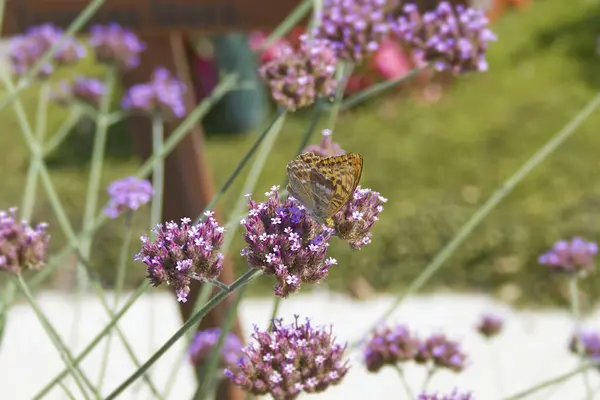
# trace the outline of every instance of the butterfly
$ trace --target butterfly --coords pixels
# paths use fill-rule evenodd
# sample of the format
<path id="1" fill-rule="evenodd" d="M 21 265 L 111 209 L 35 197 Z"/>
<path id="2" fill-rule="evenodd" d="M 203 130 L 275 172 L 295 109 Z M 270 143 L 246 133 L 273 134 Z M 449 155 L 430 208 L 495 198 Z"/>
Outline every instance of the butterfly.
<path id="1" fill-rule="evenodd" d="M 352 197 L 361 177 L 363 165 L 363 158 L 360 154 L 352 153 L 328 157 L 320 157 L 313 153 L 309 152 L 298 156 L 287 164 L 288 183 L 287 188 L 289 194 L 303 204 L 312 215 L 323 221 L 329 226 L 333 226 L 332 218 Z"/>

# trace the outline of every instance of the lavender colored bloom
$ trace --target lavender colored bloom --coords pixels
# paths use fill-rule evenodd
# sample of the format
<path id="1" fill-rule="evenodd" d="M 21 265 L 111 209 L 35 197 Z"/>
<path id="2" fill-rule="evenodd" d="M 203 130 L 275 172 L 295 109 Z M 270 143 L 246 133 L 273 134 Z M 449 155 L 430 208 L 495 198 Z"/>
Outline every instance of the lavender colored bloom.
<path id="1" fill-rule="evenodd" d="M 136 68 L 140 63 L 140 53 L 146 49 L 146 44 L 139 40 L 138 36 L 129 30 L 115 23 L 105 25 L 96 25 L 91 27 L 88 42 L 94 49 L 96 58 L 99 62 L 115 66 L 120 69 L 124 70 Z"/>
<path id="2" fill-rule="evenodd" d="M 126 211 L 134 211 L 151 200 L 154 193 L 151 183 L 147 180 L 140 179 L 131 176 L 126 178 L 112 182 L 109 186 L 107 192 L 111 197 L 108 206 L 104 209 L 104 213 L 110 218 L 116 218 Z"/>
<path id="3" fill-rule="evenodd" d="M 121 104 L 124 109 L 146 112 L 152 114 L 160 114 L 164 119 L 181 118 L 185 115 L 186 111 L 183 96 L 186 91 L 186 86 L 179 80 L 172 76 L 168 70 L 162 67 L 156 69 L 153 74 L 150 82 L 143 84 L 134 85 L 128 90 Z"/>
<path id="4" fill-rule="evenodd" d="M 387 365 L 393 366 L 405 362 L 410 361 L 416 356 L 420 342 L 418 338 L 410 332 L 407 326 L 401 324 L 392 328 L 390 327 L 381 328 L 375 331 L 366 346 L 364 353 L 364 357 L 366 368 L 371 372 L 377 372 L 383 367 Z"/>
<path id="5" fill-rule="evenodd" d="M 61 29 L 51 24 L 44 24 L 39 26 L 33 27 L 27 30 L 25 34 L 14 36 L 10 41 L 10 59 L 13 72 L 17 75 L 25 75 L 43 55 L 47 51 L 55 44 L 64 37 L 64 31 Z M 65 39 L 54 54 L 52 60 L 58 65 L 72 65 L 85 56 L 86 52 L 85 47 L 74 38 L 70 37 Z M 38 78 L 43 78 L 49 76 L 54 70 L 52 63 L 46 63 L 42 67 L 38 74 Z"/>
<path id="6" fill-rule="evenodd" d="M 341 239 L 347 241 L 352 249 L 358 249 L 370 243 L 372 235 L 371 229 L 375 223 L 379 219 L 378 214 L 383 211 L 383 204 L 388 200 L 379 194 L 381 193 L 368 189 L 362 189 L 359 185 L 354 192 L 353 199 L 349 200 L 333 218 L 335 234 Z"/>
<path id="7" fill-rule="evenodd" d="M 303 324 L 299 324 L 297 315 L 295 323 L 284 326 L 281 320 L 275 320 L 272 332 L 259 330 L 255 325 L 252 341 L 243 351 L 248 357 L 240 361 L 237 372 L 225 369 L 225 374 L 236 385 L 255 395 L 271 395 L 274 399 L 289 400 L 297 398 L 301 392 L 313 393 L 325 391 L 329 386 L 339 384 L 349 370 L 348 361 L 343 360 L 344 352 L 347 346 L 337 345 L 330 329 L 313 327 L 308 320 Z"/>
<path id="8" fill-rule="evenodd" d="M 551 250 L 541 255 L 538 260 L 540 264 L 548 266 L 553 271 L 567 273 L 580 273 L 584 275 L 593 270 L 593 259 L 598 251 L 598 245 L 594 242 L 589 242 L 584 239 L 579 237 L 575 237 L 570 242 L 563 240 L 556 242 Z"/>
<path id="9" fill-rule="evenodd" d="M 332 141 L 331 134 L 332 136 L 332 131 L 328 129 L 324 129 L 322 132 L 323 137 L 319 145 L 310 145 L 305 148 L 302 153 L 310 152 L 315 154 L 321 157 L 326 157 L 345 154 L 345 152 L 338 143 Z"/>
<path id="10" fill-rule="evenodd" d="M 78 77 L 71 83 L 67 83 L 66 81 L 62 81 L 57 91 L 53 93 L 52 97 L 59 105 L 68 106 L 75 100 L 88 104 L 94 107 L 98 107 L 100 103 L 101 99 L 105 92 L 105 85 L 101 80 L 92 78 L 82 77 Z"/>
<path id="11" fill-rule="evenodd" d="M 7 211 L 0 211 L 0 271 L 4 271 L 13 274 L 19 274 L 25 268 L 36 270 L 43 268 L 46 248 L 50 236 L 46 233 L 47 223 L 40 223 L 34 228 L 29 225 L 27 221 L 19 220 L 16 214 L 17 208 L 12 208 Z"/>
<path id="12" fill-rule="evenodd" d="M 210 328 L 196 333 L 192 342 L 189 348 L 189 354 L 191 363 L 195 365 L 207 362 L 212 350 L 216 346 L 221 333 L 221 328 Z M 240 339 L 234 333 L 228 332 L 224 339 L 223 345 L 220 350 L 220 367 L 223 368 L 235 369 L 240 359 L 244 357 L 242 350 L 244 346 Z"/>
<path id="13" fill-rule="evenodd" d="M 274 291 L 277 296 L 284 297 L 299 290 L 301 283 L 317 283 L 326 277 L 331 266 L 338 262 L 332 258 L 325 259 L 327 249 L 329 245 L 328 241 L 331 235 L 331 230 L 325 226 L 320 227 L 314 219 L 309 216 L 303 206 L 289 198 L 283 202 L 279 199 L 279 186 L 273 186 L 269 192 L 264 194 L 269 198 L 265 203 L 257 203 L 249 198 L 249 213 L 240 223 L 247 229 L 243 236 L 247 245 L 241 253 L 252 267 L 262 270 L 266 275 L 274 275 L 277 281 Z"/>
<path id="14" fill-rule="evenodd" d="M 389 32 L 389 25 L 386 20 L 384 8 L 388 0 L 324 0 L 322 10 L 321 25 L 314 30 L 315 37 L 329 40 L 334 51 L 338 58 L 348 61 L 359 63 L 370 53 L 376 51 Z"/>
<path id="15" fill-rule="evenodd" d="M 432 64 L 438 71 L 449 70 L 457 74 L 473 71 L 486 71 L 488 66 L 485 56 L 489 43 L 496 40 L 496 36 L 488 28 L 488 21 L 483 11 L 458 5 L 454 6 L 445 1 L 438 4 L 435 10 L 421 14 L 416 5 L 410 3 L 403 6 L 402 13 L 392 28 L 396 36 L 404 46 L 426 62 Z"/>
<path id="16" fill-rule="evenodd" d="M 488 339 L 498 335 L 502 331 L 503 327 L 503 320 L 499 316 L 492 314 L 483 314 L 477 328 L 478 332 L 482 335 Z"/>
<path id="17" fill-rule="evenodd" d="M 595 361 L 600 360 L 600 334 L 597 332 L 589 330 L 581 330 L 574 334 L 569 343 L 569 348 L 572 353 L 588 358 Z"/>
<path id="18" fill-rule="evenodd" d="M 440 368 L 446 368 L 455 372 L 460 372 L 466 368 L 466 364 L 467 356 L 463 353 L 459 343 L 448 339 L 444 334 L 439 333 L 432 335 L 419 345 L 419 348 L 414 359 L 417 363 L 422 364 L 430 363 L 433 367 Z"/>
<path id="19" fill-rule="evenodd" d="M 464 393 L 459 393 L 456 388 L 454 391 L 448 394 L 430 393 L 423 392 L 417 396 L 416 400 L 475 400 L 472 394 L 468 392 Z"/>
<path id="20" fill-rule="evenodd" d="M 153 231 L 158 238 L 152 243 L 146 235 L 141 237 L 143 245 L 139 253 L 135 255 L 135 260 L 147 264 L 147 276 L 154 287 L 158 286 L 163 283 L 175 287 L 178 302 L 186 302 L 190 290 L 189 286 L 192 279 L 202 281 L 216 279 L 221 274 L 223 256 L 219 251 L 222 244 L 224 228 L 220 226 L 213 216 L 214 212 L 206 211 L 206 220 L 191 226 L 191 218 L 182 218 L 180 225 L 172 221 L 164 224 L 159 224 Z"/>
<path id="21" fill-rule="evenodd" d="M 273 98 L 280 105 L 292 111 L 309 106 L 319 97 L 331 97 L 335 90 L 337 83 L 334 77 L 337 60 L 327 41 L 314 39 L 309 39 L 306 35 L 301 38 L 300 48 L 296 50 L 289 47 L 284 47 L 278 56 L 260 67 L 259 72 L 262 77 L 269 87 Z"/>

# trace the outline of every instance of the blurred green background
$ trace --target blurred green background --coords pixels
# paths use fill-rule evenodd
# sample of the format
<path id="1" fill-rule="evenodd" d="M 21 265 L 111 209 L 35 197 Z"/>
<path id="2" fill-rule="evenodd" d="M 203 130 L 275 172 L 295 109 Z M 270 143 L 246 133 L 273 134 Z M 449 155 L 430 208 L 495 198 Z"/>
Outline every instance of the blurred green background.
<path id="1" fill-rule="evenodd" d="M 596 39 L 600 34 L 600 3 L 589 0 L 538 0 L 523 11 L 508 13 L 492 25 L 499 38 L 489 51 L 490 72 L 463 77 L 446 89 L 440 102 L 425 106 L 402 94 L 387 95 L 340 116 L 333 138 L 347 151 L 361 151 L 366 162 L 361 185 L 379 191 L 389 200 L 374 229 L 373 243 L 355 252 L 335 239 L 329 253 L 339 261 L 324 284 L 333 290 L 346 290 L 354 279 L 362 275 L 377 291 L 396 292 L 407 286 L 475 211 L 526 160 L 581 109 L 600 88 L 600 59 L 596 54 Z M 503 203 L 497 208 L 425 287 L 427 291 L 443 289 L 492 293 L 518 305 L 564 304 L 566 291 L 564 282 L 537 265 L 537 256 L 560 238 L 576 235 L 600 241 L 600 171 L 598 167 L 600 112 L 596 112 L 561 148 L 531 173 Z M 80 228 L 93 133 L 93 122 L 83 120 L 64 145 L 47 158 L 49 170 L 75 228 Z M 0 209 L 20 204 L 28 163 L 28 153 L 11 106 L 0 112 L 0 172 L 3 185 L 0 195 Z M 307 122 L 308 112 L 288 118 L 253 196 L 260 201 L 267 188 L 283 179 L 286 163 L 293 155 Z M 247 136 L 211 135 L 207 140 L 207 150 L 217 186 L 223 183 L 264 125 Z M 133 173 L 140 162 L 132 153 L 125 125 L 120 124 L 111 129 L 103 185 Z M 123 220 L 110 221 L 95 238 L 92 262 L 102 276 L 103 284 L 110 286 L 114 277 Z M 65 242 L 41 185 L 33 219 L 51 223 L 52 249 L 60 249 Z M 102 76 L 103 70 L 88 60 L 76 70 L 62 71 L 54 79 L 76 74 Z M 219 205 L 224 217 L 239 196 L 244 173 Z M 600 278 L 597 274 L 585 282 L 584 304 L 600 295 Z M 35 114 L 38 87 L 30 88 L 21 97 L 32 121 Z M 48 133 L 53 133 L 65 117 L 66 111 L 51 105 Z M 53 281 L 54 286 L 68 285 L 73 276 L 73 265 L 66 265 Z M 148 206 L 135 216 L 136 237 L 145 232 L 148 224 Z M 231 252 L 239 273 L 246 267 L 238 252 L 244 244 L 239 234 Z M 249 290 L 255 294 L 267 293 L 274 282 L 269 278 L 260 278 Z M 144 277 L 144 265 L 131 261 L 129 283 L 139 282 Z M 134 240 L 132 254 L 138 250 L 138 242 Z M 312 143 L 321 140 L 315 133 Z"/>

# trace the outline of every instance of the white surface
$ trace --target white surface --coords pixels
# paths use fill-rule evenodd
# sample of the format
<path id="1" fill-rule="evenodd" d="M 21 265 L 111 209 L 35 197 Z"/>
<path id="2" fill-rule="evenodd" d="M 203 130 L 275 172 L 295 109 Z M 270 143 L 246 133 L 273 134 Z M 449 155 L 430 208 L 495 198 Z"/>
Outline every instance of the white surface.
<path id="1" fill-rule="evenodd" d="M 482 296 L 440 294 L 408 299 L 397 311 L 390 321 L 408 323 L 423 335 L 441 328 L 453 338 L 462 340 L 471 360 L 471 366 L 460 375 L 443 372 L 435 376 L 430 384 L 431 389 L 450 390 L 455 386 L 473 391 L 478 400 L 494 400 L 500 398 L 492 354 L 498 355 L 505 395 L 527 388 L 540 381 L 570 370 L 578 364 L 566 348 L 571 332 L 571 321 L 566 311 L 528 312 L 515 312 Z M 0 348 L 0 378 L 1 398 L 13 400 L 29 399 L 63 368 L 61 360 L 29 307 L 25 303 L 15 306 L 9 314 L 6 334 Z M 317 324 L 333 324 L 338 339 L 353 341 L 386 309 L 392 298 L 388 296 L 380 296 L 364 302 L 354 301 L 344 296 L 320 293 L 294 296 L 282 302 L 281 315 L 289 321 L 296 314 L 309 317 Z M 150 354 L 150 311 L 154 314 L 156 324 L 152 327 L 156 349 L 180 327 L 178 312 L 173 297 L 162 291 L 141 298 L 124 317 L 120 325 L 141 360 L 145 361 Z M 360 363 L 360 353 L 351 354 L 353 367 L 341 385 L 330 389 L 321 395 L 305 396 L 314 399 L 406 399 L 395 371 L 386 368 L 376 375 L 367 373 Z M 39 294 L 37 299 L 65 341 L 69 337 L 74 299 L 57 292 Z M 108 320 L 99 302 L 91 296 L 84 298 L 80 339 L 76 349 L 80 351 Z M 133 365 L 115 335 L 103 393 L 107 394 L 133 372 Z M 472 330 L 480 314 L 489 310 L 498 311 L 507 319 L 505 332 L 494 342 L 492 349 Z M 254 322 L 264 326 L 270 314 L 272 299 L 245 300 L 241 307 L 242 323 L 248 334 Z M 547 390 L 529 398 L 543 400 L 578 400 L 584 398 L 583 379 L 578 376 L 554 389 Z M 181 353 L 182 345 L 176 345 L 150 370 L 156 385 L 162 391 L 173 365 Z M 191 369 L 185 362 L 169 399 L 189 399 L 194 390 Z M 83 362 L 84 371 L 96 383 L 104 344 L 100 344 Z M 120 399 L 150 399 L 145 386 L 135 383 Z M 423 370 L 410 366 L 406 373 L 416 391 L 423 379 Z M 63 392 L 57 386 L 45 399 L 65 399 Z M 592 387 L 598 389 L 597 371 L 592 371 Z M 74 383 L 69 380 L 69 386 L 77 393 Z M 597 320 L 597 313 L 590 321 Z"/>

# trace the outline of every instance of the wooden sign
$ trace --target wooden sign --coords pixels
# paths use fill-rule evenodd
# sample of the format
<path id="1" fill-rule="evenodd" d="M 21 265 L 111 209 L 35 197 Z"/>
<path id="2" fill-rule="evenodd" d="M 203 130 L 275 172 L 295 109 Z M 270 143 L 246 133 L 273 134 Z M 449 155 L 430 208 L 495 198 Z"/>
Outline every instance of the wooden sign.
<path id="1" fill-rule="evenodd" d="M 140 33 L 152 34 L 179 31 L 200 31 L 204 33 L 212 33 L 275 28 L 302 0 L 105 0 L 105 2 L 88 23 L 87 26 L 114 22 Z M 65 29 L 88 4 L 90 0 L 7 0 L 5 6 L 5 14 L 2 35 L 11 35 L 24 32 L 27 28 L 44 23 L 52 23 Z"/>

